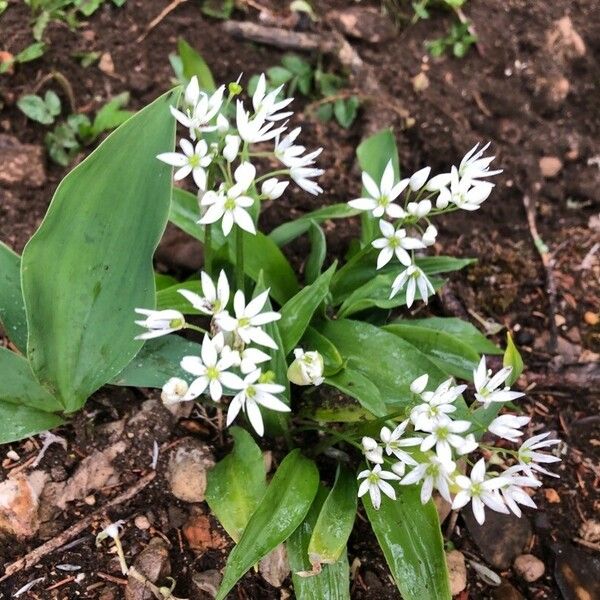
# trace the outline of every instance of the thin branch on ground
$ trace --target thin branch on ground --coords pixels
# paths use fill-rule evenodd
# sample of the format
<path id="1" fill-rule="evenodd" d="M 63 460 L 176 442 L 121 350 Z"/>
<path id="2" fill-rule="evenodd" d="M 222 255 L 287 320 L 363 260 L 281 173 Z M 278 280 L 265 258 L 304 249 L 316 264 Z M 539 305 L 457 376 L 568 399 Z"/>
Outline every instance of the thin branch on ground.
<path id="1" fill-rule="evenodd" d="M 174 10 L 181 4 L 182 4 L 188 0 L 174 0 L 162 10 L 148 25 L 145 31 L 136 39 L 136 43 L 142 42 L 154 28 L 160 24 L 165 18 L 169 14 Z"/>

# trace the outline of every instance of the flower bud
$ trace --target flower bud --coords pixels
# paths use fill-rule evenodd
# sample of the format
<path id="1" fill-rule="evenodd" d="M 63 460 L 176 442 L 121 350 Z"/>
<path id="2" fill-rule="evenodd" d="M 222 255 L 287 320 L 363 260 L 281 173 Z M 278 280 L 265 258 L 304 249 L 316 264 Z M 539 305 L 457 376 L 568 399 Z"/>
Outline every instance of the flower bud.
<path id="1" fill-rule="evenodd" d="M 188 383 L 182 379 L 175 377 L 168 380 L 164 385 L 162 389 L 161 398 L 162 402 L 166 405 L 174 404 L 183 400 L 188 390 Z"/>
<path id="2" fill-rule="evenodd" d="M 411 383 L 410 388 L 411 392 L 416 394 L 420 394 L 426 389 L 428 381 L 428 374 L 424 374 L 416 379 Z"/>
<path id="3" fill-rule="evenodd" d="M 238 81 L 234 81 L 236 82 L 230 82 L 228 85 L 228 91 L 230 96 L 233 97 L 238 95 L 242 93 L 243 89 L 241 85 L 240 85 Z"/>
<path id="4" fill-rule="evenodd" d="M 320 385 L 324 380 L 323 374 L 324 368 L 323 358 L 319 352 L 315 351 L 304 352 L 300 347 L 294 350 L 295 359 L 289 367 L 287 374 L 288 379 L 293 383 L 303 386 L 310 385 Z"/>
<path id="5" fill-rule="evenodd" d="M 288 181 L 280 182 L 275 178 L 268 178 L 263 184 L 261 188 L 262 197 L 263 195 L 266 199 L 273 200 L 279 198 L 283 194 L 289 183 Z"/>
<path id="6" fill-rule="evenodd" d="M 434 225 L 429 225 L 424 233 L 422 237 L 422 242 L 427 246 L 432 246 L 435 242 L 437 235 L 437 230 Z"/>
<path id="7" fill-rule="evenodd" d="M 419 190 L 424 186 L 431 171 L 431 167 L 426 167 L 416 172 L 411 176 L 409 181 L 410 189 L 415 192 Z"/>
<path id="8" fill-rule="evenodd" d="M 225 140 L 225 146 L 223 150 L 223 155 L 226 160 L 230 163 L 234 161 L 238 154 L 241 140 L 239 136 L 235 135 L 226 135 Z"/>
<path id="9" fill-rule="evenodd" d="M 420 218 L 424 217 L 431 211 L 432 205 L 430 200 L 425 199 L 420 201 L 417 206 L 417 210 L 416 215 Z"/>
<path id="10" fill-rule="evenodd" d="M 446 188 L 442 188 L 439 190 L 439 194 L 436 200 L 436 208 L 443 210 L 448 207 L 451 197 L 450 191 Z"/>
<path id="11" fill-rule="evenodd" d="M 227 132 L 228 131 L 230 126 L 228 120 L 224 115 L 220 114 L 217 117 L 216 123 L 217 127 L 217 131 L 222 134 Z"/>

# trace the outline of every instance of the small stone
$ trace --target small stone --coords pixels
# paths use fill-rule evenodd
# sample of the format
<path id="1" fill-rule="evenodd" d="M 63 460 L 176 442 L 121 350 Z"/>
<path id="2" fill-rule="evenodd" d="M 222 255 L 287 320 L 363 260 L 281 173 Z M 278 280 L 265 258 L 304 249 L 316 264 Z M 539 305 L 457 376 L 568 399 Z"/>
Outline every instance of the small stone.
<path id="1" fill-rule="evenodd" d="M 545 571 L 545 566 L 543 562 L 532 554 L 523 554 L 516 558 L 513 565 L 515 571 L 518 576 L 522 578 L 525 582 L 530 583 L 535 582 L 543 576 Z"/>
<path id="2" fill-rule="evenodd" d="M 213 526 L 209 517 L 201 513 L 196 513 L 191 516 L 183 527 L 183 533 L 191 549 L 200 553 L 204 553 L 208 550 L 219 549 L 223 548 L 227 546 L 227 540 Z"/>
<path id="3" fill-rule="evenodd" d="M 12 461 L 17 462 L 21 459 L 20 458 L 17 452 L 13 450 L 9 450 L 6 454 L 6 457 L 10 459 Z"/>
<path id="4" fill-rule="evenodd" d="M 562 161 L 558 157 L 552 156 L 542 157 L 539 161 L 539 166 L 542 176 L 546 178 L 551 178 L 556 177 L 562 168 Z"/>
<path id="5" fill-rule="evenodd" d="M 115 70 L 114 65 L 111 54 L 107 52 L 102 54 L 98 63 L 98 68 L 104 73 L 110 76 L 114 75 Z"/>
<path id="6" fill-rule="evenodd" d="M 215 569 L 211 569 L 200 573 L 196 572 L 192 573 L 192 592 L 193 600 L 210 600 L 215 598 L 222 579 L 221 573 Z"/>
<path id="7" fill-rule="evenodd" d="M 448 567 L 450 582 L 451 593 L 453 596 L 458 594 L 466 588 L 467 582 L 467 573 L 464 555 L 457 550 L 452 550 L 446 554 L 446 558 Z"/>
<path id="8" fill-rule="evenodd" d="M 171 567 L 169 557 L 169 550 L 165 541 L 160 538 L 153 538 L 137 557 L 134 561 L 133 565 L 136 570 L 154 584 L 155 584 L 171 574 Z M 150 589 L 141 581 L 129 574 L 125 595 L 125 600 L 154 600 L 154 595 Z"/>
<path id="9" fill-rule="evenodd" d="M 41 187 L 46 181 L 46 175 L 44 163 L 44 150 L 42 146 L 20 143 L 18 139 L 11 135 L 0 134 L 0 163 L 2 167 L 0 171 L 0 185 L 8 185 L 23 184 L 34 188 Z"/>
<path id="10" fill-rule="evenodd" d="M 555 323 L 557 327 L 560 327 L 566 324 L 566 319 L 563 315 L 557 314 L 555 316 Z"/>
<path id="11" fill-rule="evenodd" d="M 413 87 L 416 92 L 421 92 L 429 87 L 429 79 L 425 73 L 421 72 L 411 79 Z"/>
<path id="12" fill-rule="evenodd" d="M 595 543 L 600 542 L 600 522 L 594 519 L 585 521 L 580 527 L 579 530 L 579 534 L 582 539 L 589 542 Z"/>
<path id="13" fill-rule="evenodd" d="M 341 30 L 343 34 L 357 39 L 361 39 L 373 44 L 377 44 L 389 39 L 396 34 L 393 26 L 389 20 L 382 15 L 379 10 L 368 7 L 360 7 L 347 7 L 339 11 L 330 11 L 327 16 L 328 20 L 334 23 Z"/>
<path id="14" fill-rule="evenodd" d="M 560 496 L 554 488 L 545 488 L 544 490 L 544 494 L 547 502 L 551 504 L 557 504 L 561 502 Z"/>
<path id="15" fill-rule="evenodd" d="M 191 503 L 204 501 L 207 482 L 207 473 L 215 464 L 211 451 L 206 445 L 192 438 L 187 438 L 173 451 L 169 460 L 168 475 L 171 491 L 178 499 Z"/>
<path id="16" fill-rule="evenodd" d="M 1 50 L 0 53 L 0 64 L 7 62 L 11 63 L 6 72 L 9 75 L 14 73 L 14 55 L 7 51 Z"/>
<path id="17" fill-rule="evenodd" d="M 95 496 L 91 495 L 89 495 L 84 498 L 84 503 L 90 506 L 94 506 L 96 504 L 96 500 Z"/>
<path id="18" fill-rule="evenodd" d="M 591 311 L 586 311 L 584 315 L 584 319 L 587 324 L 593 326 L 597 325 L 600 321 L 600 315 Z"/>
<path id="19" fill-rule="evenodd" d="M 41 471 L 34 471 L 27 476 L 22 472 L 0 483 L 0 533 L 12 535 L 20 539 L 26 539 L 32 537 L 39 530 L 40 520 L 38 513 L 40 494 L 47 480 L 47 474 Z"/>
<path id="20" fill-rule="evenodd" d="M 135 517 L 134 522 L 135 526 L 140 530 L 146 530 L 150 528 L 151 524 L 148 518 L 144 515 L 139 515 Z"/>
<path id="21" fill-rule="evenodd" d="M 554 22 L 552 29 L 549 30 L 546 35 L 547 48 L 550 54 L 563 60 L 568 60 L 584 56 L 586 53 L 586 45 L 581 36 L 575 29 L 572 21 L 568 15 Z"/>
<path id="22" fill-rule="evenodd" d="M 262 576 L 268 583 L 274 587 L 279 588 L 287 577 L 290 572 L 290 567 L 287 556 L 286 550 L 284 544 L 280 544 L 259 562 L 259 571 Z"/>

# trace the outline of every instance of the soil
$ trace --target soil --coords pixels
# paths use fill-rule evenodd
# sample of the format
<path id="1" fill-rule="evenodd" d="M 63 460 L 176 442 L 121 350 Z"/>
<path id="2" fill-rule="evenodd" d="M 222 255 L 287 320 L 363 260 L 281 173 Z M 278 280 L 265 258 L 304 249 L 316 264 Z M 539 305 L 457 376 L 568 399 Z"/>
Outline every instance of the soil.
<path id="1" fill-rule="evenodd" d="M 433 10 L 431 19 L 410 24 L 410 13 L 400 15 L 398 31 L 377 44 L 351 37 L 352 46 L 373 69 L 382 89 L 398 101 L 395 120 L 379 124 L 395 128 L 402 169 L 409 172 L 428 164 L 438 171 L 458 160 L 476 142 L 489 139 L 503 171 L 492 196 L 478 212 L 449 215 L 441 225 L 436 252 L 478 258 L 476 265 L 450 278 L 445 294 L 429 308 L 436 314 L 463 314 L 477 325 L 496 323 L 513 332 L 528 367 L 518 384 L 529 393 L 523 407 L 535 417 L 535 428 L 552 431 L 565 442 L 559 480 L 547 478 L 534 498 L 540 510 L 525 512 L 535 531 L 526 550 L 545 561 L 545 576 L 528 585 L 510 568 L 500 573 L 514 588 L 488 586 L 469 566 L 468 586 L 459 598 L 509 598 L 513 592 L 532 599 L 571 597 L 560 572 L 566 546 L 577 564 L 593 557 L 599 550 L 578 544 L 580 526 L 599 515 L 599 392 L 589 383 L 598 381 L 600 270 L 597 245 L 600 240 L 600 113 L 597 106 L 600 95 L 600 5 L 594 0 L 549 3 L 542 0 L 470 0 L 464 8 L 480 40 L 464 59 L 430 57 L 423 44 L 446 33 L 452 16 Z M 71 84 L 77 111 L 91 114 L 111 96 L 130 90 L 130 107 L 137 110 L 171 85 L 172 73 L 168 59 L 181 35 L 203 54 L 219 82 L 259 72 L 279 62 L 281 50 L 236 40 L 222 32 L 220 22 L 202 16 L 197 2 L 182 3 L 138 43 L 136 39 L 168 3 L 157 0 L 130 0 L 119 10 L 108 2 L 88 21 L 72 31 L 62 22 L 51 22 L 46 34 L 48 49 L 42 59 L 16 67 L 15 74 L 0 77 L 0 133 L 16 137 L 20 143 L 43 146 L 44 128 L 27 120 L 14 105 L 21 94 L 33 92 L 49 72 L 60 72 Z M 180 531 L 192 508 L 171 495 L 164 475 L 166 451 L 190 435 L 210 443 L 218 459 L 227 449 L 217 431 L 196 414 L 171 427 L 162 441 L 156 479 L 131 501 L 108 512 L 107 519 L 128 521 L 122 540 L 129 558 L 137 555 L 153 535 L 168 539 L 171 568 L 179 598 L 192 595 L 191 573 L 223 568 L 229 548 L 214 548 L 198 555 L 190 550 Z M 0 584 L 0 597 L 9 597 L 31 579 L 45 578 L 22 598 L 123 598 L 124 583 L 114 556 L 95 547 L 94 535 L 103 525 L 99 521 L 70 547 Z M 319 122 L 302 99 L 295 104 L 307 147 L 323 146 L 324 194 L 317 199 L 296 192 L 267 208 L 262 221 L 264 231 L 323 204 L 347 201 L 358 194 L 360 182 L 353 152 L 363 136 L 364 112 L 378 110 L 376 97 L 364 105 L 363 114 L 350 129 Z M 157 394 L 105 388 L 92 397 L 83 414 L 59 433 L 67 438 L 69 452 L 53 445 L 40 465 L 58 480 L 72 473 L 83 458 L 105 443 L 99 426 L 137 411 L 142 401 Z M 0 239 L 19 253 L 40 222 L 56 186 L 67 170 L 46 160 L 44 182 L 0 182 Z M 92 512 L 132 484 L 147 470 L 151 453 L 147 439 L 140 439 L 120 460 L 121 484 L 96 492 L 93 506 L 82 500 L 71 504 L 36 540 L 0 545 L 0 562 L 9 563 Z M 348 549 L 353 570 L 352 597 L 360 600 L 399 598 L 366 520 L 360 516 Z M 24 3 L 11 0 L 0 20 L 0 50 L 16 53 L 32 42 L 30 11 Z M 292 593 L 289 579 L 277 590 L 255 574 L 248 574 L 229 597 L 255 599 L 286 598 Z M 359 225 L 352 220 L 326 224 L 330 260 L 343 257 Z M 448 542 L 479 563 L 487 561 L 460 517 L 447 531 Z M 298 26 L 328 35 L 329 11 L 348 8 L 342 0 L 314 0 L 319 23 L 302 20 Z M 241 2 L 235 18 L 259 21 L 257 6 L 264 6 L 282 20 L 288 17 L 286 2 Z M 534 203 L 538 232 L 551 252 L 547 271 L 535 246 L 522 200 L 527 195 Z M 115 69 L 83 68 L 73 54 L 91 50 L 109 54 Z M 301 239 L 288 249 L 290 259 L 301 268 L 308 245 Z M 10 446 L 26 461 L 37 452 L 31 440 Z M 168 254 L 160 267 L 185 276 L 186 266 Z M 571 36 L 556 36 L 556 21 L 568 15 L 571 21 Z M 153 527 L 148 531 L 135 528 L 133 519 L 145 514 Z M 81 566 L 75 573 L 56 569 L 56 563 Z M 558 172 L 549 174 L 547 157 L 558 159 Z M 555 301 L 549 301 L 548 272 L 556 289 Z M 379 3 L 369 0 L 352 7 L 377 9 Z M 4 461 L 0 480 L 17 465 Z M 428 86 L 417 92 L 413 79 L 418 75 Z M 214 520 L 209 523 L 219 537 L 229 539 Z M 67 103 L 66 95 L 51 82 L 40 89 L 54 88 Z M 324 64 L 340 69 L 329 56 Z M 86 573 L 82 583 L 74 580 L 78 573 Z M 360 94 L 360 81 L 352 83 Z"/>

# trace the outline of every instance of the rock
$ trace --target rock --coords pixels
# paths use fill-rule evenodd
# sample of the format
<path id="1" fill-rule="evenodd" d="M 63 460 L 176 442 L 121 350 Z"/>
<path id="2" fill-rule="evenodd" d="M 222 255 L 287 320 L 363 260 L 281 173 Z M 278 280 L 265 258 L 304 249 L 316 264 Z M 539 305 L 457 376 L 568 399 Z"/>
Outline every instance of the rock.
<path id="1" fill-rule="evenodd" d="M 98 67 L 101 71 L 107 75 L 112 76 L 114 75 L 115 71 L 114 65 L 111 54 L 106 52 L 101 55 L 98 63 Z"/>
<path id="2" fill-rule="evenodd" d="M 600 314 L 596 312 L 590 311 L 586 311 L 584 315 L 584 320 L 588 325 L 593 326 L 597 325 L 600 321 Z"/>
<path id="3" fill-rule="evenodd" d="M 151 524 L 148 518 L 144 515 L 139 515 L 135 517 L 134 522 L 135 526 L 140 530 L 146 530 L 150 528 Z"/>
<path id="4" fill-rule="evenodd" d="M 539 166 L 542 176 L 546 178 L 552 178 L 556 177 L 561 170 L 563 165 L 561 160 L 557 157 L 553 156 L 546 156 L 539 159 Z"/>
<path id="5" fill-rule="evenodd" d="M 330 11 L 327 15 L 328 20 L 334 23 L 341 32 L 346 36 L 367 41 L 373 44 L 378 44 L 390 38 L 395 35 L 395 30 L 389 19 L 385 18 L 379 10 L 372 8 L 355 6 L 357 7 L 347 7 L 339 11 Z"/>
<path id="6" fill-rule="evenodd" d="M 280 544 L 271 552 L 259 562 L 259 571 L 262 576 L 268 583 L 274 587 L 279 588 L 287 577 L 290 572 L 290 566 L 288 561 L 287 554 L 284 544 Z"/>
<path id="7" fill-rule="evenodd" d="M 569 16 L 566 16 L 556 21 L 555 21 L 552 27 L 546 34 L 546 46 L 550 55 L 563 61 L 570 60 L 586 55 L 586 45 L 580 34 L 576 31 Z"/>
<path id="8" fill-rule="evenodd" d="M 140 554 L 135 559 L 133 565 L 136 570 L 154 584 L 160 583 L 165 577 L 170 576 L 171 570 L 168 546 L 162 538 L 153 538 Z M 125 595 L 125 600 L 153 600 L 155 597 L 145 584 L 129 574 Z"/>
<path id="9" fill-rule="evenodd" d="M 14 73 L 14 55 L 6 50 L 0 50 L 0 65 L 3 63 L 11 63 L 5 73 L 9 75 Z"/>
<path id="10" fill-rule="evenodd" d="M 544 495 L 546 499 L 547 502 L 551 504 L 556 504 L 561 502 L 559 494 L 558 494 L 554 488 L 547 488 L 545 489 L 544 490 Z"/>
<path id="11" fill-rule="evenodd" d="M 502 580 L 501 584 L 497 587 L 493 588 L 491 595 L 494 600 L 524 600 L 524 596 L 511 584 L 507 580 Z"/>
<path id="12" fill-rule="evenodd" d="M 221 573 L 218 570 L 212 569 L 200 573 L 196 572 L 192 573 L 192 598 L 189 600 L 211 600 L 215 598 L 222 579 Z"/>
<path id="13" fill-rule="evenodd" d="M 451 593 L 453 596 L 458 594 L 466 588 L 467 582 L 467 573 L 464 555 L 457 550 L 452 550 L 446 554 L 446 558 L 448 567 L 450 582 Z"/>
<path id="14" fill-rule="evenodd" d="M 554 549 L 556 556 L 554 575 L 564 600 L 592 600 L 600 597 L 600 579 L 598 575 L 600 571 L 600 559 L 572 546 L 566 545 L 556 545 Z"/>
<path id="15" fill-rule="evenodd" d="M 429 79 L 425 73 L 421 72 L 411 79 L 413 87 L 416 92 L 421 92 L 429 87 Z"/>
<path id="16" fill-rule="evenodd" d="M 46 473 L 39 471 L 34 471 L 27 476 L 21 472 L 0 483 L 0 532 L 21 539 L 29 538 L 36 534 L 40 525 L 40 520 L 38 512 L 40 495 L 48 477 Z"/>
<path id="17" fill-rule="evenodd" d="M 535 95 L 541 105 L 541 108 L 553 111 L 557 110 L 563 105 L 567 98 L 571 88 L 569 80 L 561 74 L 556 73 L 546 77 L 541 77 L 536 80 L 535 89 Z"/>
<path id="18" fill-rule="evenodd" d="M 594 543 L 600 542 L 600 522 L 596 520 L 587 520 L 580 526 L 579 531 L 579 535 L 583 540 Z"/>
<path id="19" fill-rule="evenodd" d="M 228 543 L 227 541 L 212 524 L 210 518 L 206 515 L 196 511 L 188 520 L 183 527 L 183 533 L 191 549 L 199 553 L 203 553 L 208 550 L 219 549 L 226 547 Z"/>
<path id="20" fill-rule="evenodd" d="M 173 451 L 169 459 L 168 476 L 171 491 L 175 497 L 186 502 L 204 502 L 207 480 L 207 471 L 213 467 L 215 463 L 212 453 L 206 445 L 192 438 L 185 438 L 183 442 Z"/>
<path id="21" fill-rule="evenodd" d="M 529 583 L 535 582 L 543 576 L 545 571 L 545 566 L 543 562 L 532 554 L 524 554 L 517 557 L 514 562 L 513 567 L 517 575 L 526 582 Z"/>
<path id="22" fill-rule="evenodd" d="M 13 136 L 4 134 L 0 134 L 0 163 L 3 167 L 0 170 L 0 185 L 6 185 L 23 184 L 32 187 L 41 187 L 46 181 L 46 175 L 44 161 L 44 151 L 41 146 L 29 144 L 22 144 Z"/>
<path id="23" fill-rule="evenodd" d="M 499 569 L 505 569 L 509 568 L 516 556 L 520 554 L 531 539 L 532 532 L 529 520 L 524 516 L 519 518 L 512 514 L 507 515 L 490 510 L 486 510 L 486 520 L 484 525 L 479 525 L 473 515 L 472 510 L 469 508 L 461 512 L 470 533 L 481 552 L 484 559 L 492 566 Z"/>

